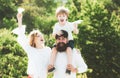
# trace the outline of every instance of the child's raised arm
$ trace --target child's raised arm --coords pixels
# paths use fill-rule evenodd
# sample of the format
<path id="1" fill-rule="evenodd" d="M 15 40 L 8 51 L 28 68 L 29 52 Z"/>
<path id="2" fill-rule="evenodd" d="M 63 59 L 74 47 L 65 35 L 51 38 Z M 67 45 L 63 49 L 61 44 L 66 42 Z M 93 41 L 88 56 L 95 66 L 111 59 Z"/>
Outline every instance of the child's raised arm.
<path id="1" fill-rule="evenodd" d="M 83 23 L 83 20 L 78 20 L 73 22 L 74 26 L 74 28 L 73 32 L 76 34 L 80 33 L 79 32 L 78 27 L 78 23 L 79 25 L 82 21 Z"/>

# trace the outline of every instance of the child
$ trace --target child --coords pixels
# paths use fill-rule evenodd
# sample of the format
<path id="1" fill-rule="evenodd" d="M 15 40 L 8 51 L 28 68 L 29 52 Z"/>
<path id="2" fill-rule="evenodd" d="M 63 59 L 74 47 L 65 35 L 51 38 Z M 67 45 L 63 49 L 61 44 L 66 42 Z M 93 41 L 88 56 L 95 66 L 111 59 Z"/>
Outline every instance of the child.
<path id="1" fill-rule="evenodd" d="M 56 23 L 53 29 L 53 36 L 55 37 L 56 34 L 58 34 L 58 31 L 63 30 L 67 31 L 68 33 L 68 41 L 69 39 L 67 50 L 66 49 L 68 61 L 67 66 L 71 65 L 72 61 L 71 63 L 72 60 L 72 56 L 71 54 L 73 47 L 74 49 L 74 43 L 72 34 L 72 30 L 75 34 L 78 34 L 79 30 L 78 32 L 77 24 L 81 23 L 82 21 L 83 20 L 79 20 L 74 22 L 68 22 L 67 18 L 68 20 L 69 10 L 67 8 L 63 7 L 58 7 L 60 8 L 57 8 L 56 12 L 56 16 L 58 20 L 58 23 Z M 55 45 L 52 49 L 52 54 L 50 60 L 50 65 L 47 67 L 51 69 L 48 69 L 48 72 L 50 72 L 54 70 L 55 69 L 54 64 L 55 58 L 57 53 L 56 49 Z M 70 74 L 70 72 L 67 68 L 66 71 L 66 73 Z"/>

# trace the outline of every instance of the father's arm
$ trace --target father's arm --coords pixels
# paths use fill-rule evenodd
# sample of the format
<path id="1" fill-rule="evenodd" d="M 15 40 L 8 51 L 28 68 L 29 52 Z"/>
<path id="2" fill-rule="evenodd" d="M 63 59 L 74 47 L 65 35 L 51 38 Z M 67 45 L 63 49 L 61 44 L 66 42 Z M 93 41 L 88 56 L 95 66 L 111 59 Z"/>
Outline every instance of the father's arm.
<path id="1" fill-rule="evenodd" d="M 82 57 L 80 53 L 76 52 L 75 55 L 75 60 L 77 68 L 76 69 L 77 73 L 81 73 L 86 72 L 88 68 L 87 65 Z"/>

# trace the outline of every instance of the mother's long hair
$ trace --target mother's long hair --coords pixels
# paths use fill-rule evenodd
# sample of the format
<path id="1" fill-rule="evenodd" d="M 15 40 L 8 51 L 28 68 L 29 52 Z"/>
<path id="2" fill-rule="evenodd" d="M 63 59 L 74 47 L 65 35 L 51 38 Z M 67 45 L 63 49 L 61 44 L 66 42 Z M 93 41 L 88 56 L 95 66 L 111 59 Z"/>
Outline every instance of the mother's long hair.
<path id="1" fill-rule="evenodd" d="M 29 37 L 29 42 L 30 46 L 35 47 L 36 49 L 35 37 L 37 37 L 39 34 L 44 40 L 43 34 L 38 30 L 35 30 L 31 31 L 28 37 Z"/>

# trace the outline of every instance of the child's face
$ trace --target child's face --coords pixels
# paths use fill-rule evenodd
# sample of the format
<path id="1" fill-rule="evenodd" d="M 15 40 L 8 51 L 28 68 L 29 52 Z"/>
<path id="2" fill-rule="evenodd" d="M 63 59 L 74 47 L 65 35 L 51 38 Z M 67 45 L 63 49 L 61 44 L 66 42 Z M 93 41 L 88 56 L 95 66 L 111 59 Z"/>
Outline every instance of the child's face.
<path id="1" fill-rule="evenodd" d="M 58 14 L 57 18 L 60 24 L 63 25 L 65 24 L 67 19 L 67 15 L 64 13 L 60 13 L 62 14 Z"/>

